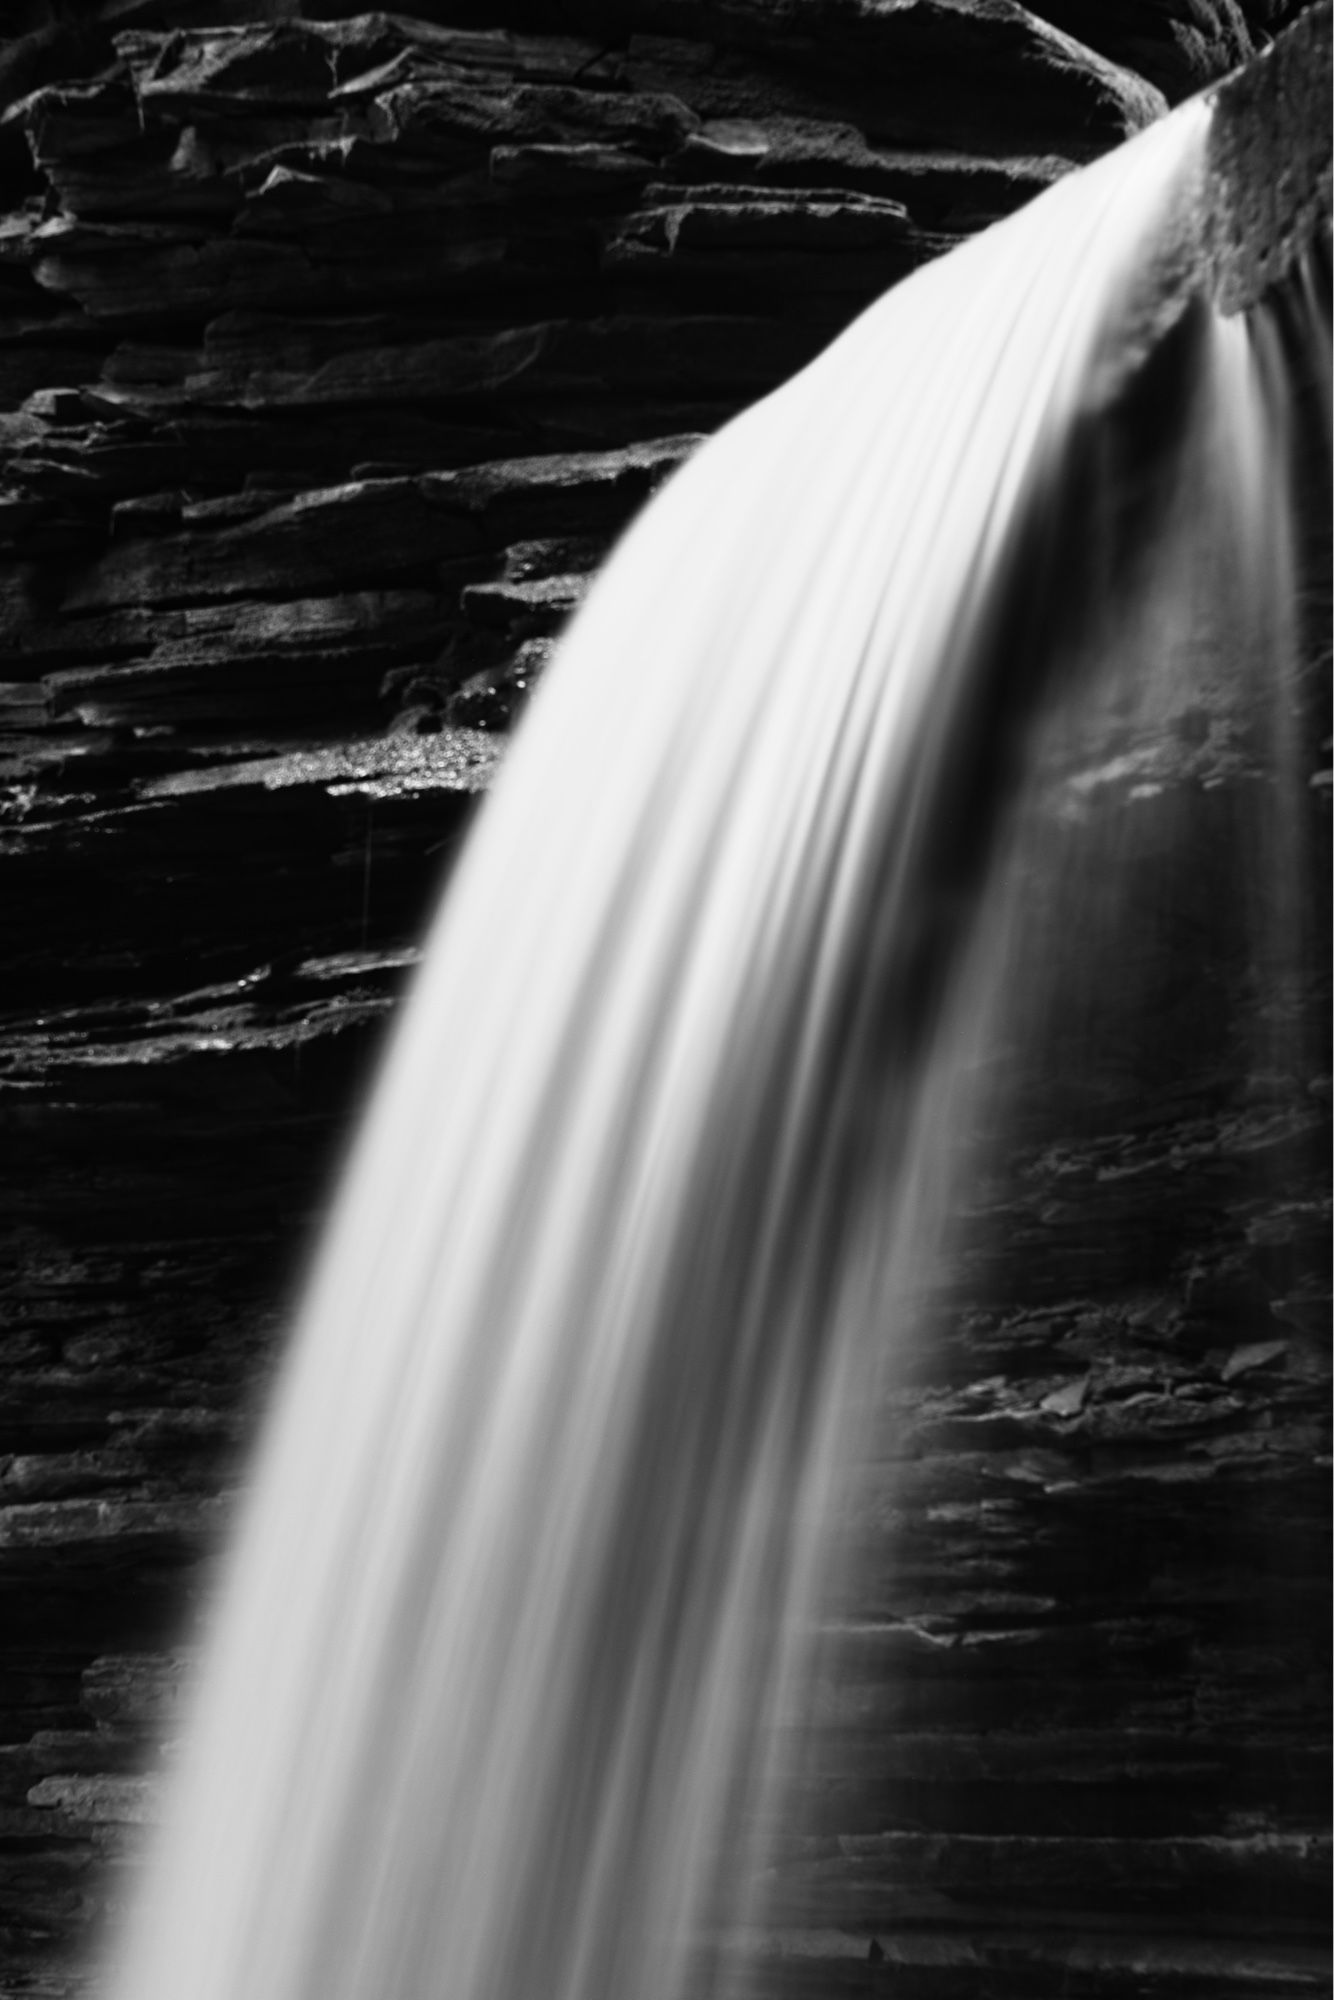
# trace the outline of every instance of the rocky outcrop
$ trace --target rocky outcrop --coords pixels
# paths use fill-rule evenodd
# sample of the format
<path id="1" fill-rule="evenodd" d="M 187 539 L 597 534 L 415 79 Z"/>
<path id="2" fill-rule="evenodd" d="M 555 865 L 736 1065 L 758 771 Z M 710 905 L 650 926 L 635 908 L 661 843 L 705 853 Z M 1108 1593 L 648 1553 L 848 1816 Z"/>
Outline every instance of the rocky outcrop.
<path id="1" fill-rule="evenodd" d="M 70 1957 L 121 1891 L 214 1549 L 348 1117 L 417 953 L 425 911 L 559 627 L 632 510 L 703 435 L 798 368 L 877 292 L 1250 52 L 1279 19 L 1259 4 L 1021 8 L 1010 0 L 782 0 L 514 0 L 503 8 L 424 0 L 406 17 L 236 0 L 111 0 L 65 16 L 35 4 L 0 61 L 0 157 L 19 195 L 0 224 L 0 887 L 10 959 L 0 1032 L 5 1211 L 0 1404 L 0 1992 L 70 1991 Z M 928 1367 L 896 1394 L 893 1479 L 878 1465 L 847 1504 L 878 1579 L 829 1687 L 808 1835 L 785 1864 L 783 1937 L 749 1953 L 759 1992 L 1318 1993 L 1310 1894 L 1320 1816 L 1311 1765 L 1321 1388 L 1318 1172 L 1306 1150 L 1322 1101 L 1213 1044 L 1189 1086 L 1118 1104 L 1094 1133 L 1056 1115 L 999 1185 Z M 1124 1192 L 1118 1243 L 1101 1227 L 1110 1181 Z M 1263 1197 L 1244 1166 L 1260 1158 L 1287 1174 Z"/>

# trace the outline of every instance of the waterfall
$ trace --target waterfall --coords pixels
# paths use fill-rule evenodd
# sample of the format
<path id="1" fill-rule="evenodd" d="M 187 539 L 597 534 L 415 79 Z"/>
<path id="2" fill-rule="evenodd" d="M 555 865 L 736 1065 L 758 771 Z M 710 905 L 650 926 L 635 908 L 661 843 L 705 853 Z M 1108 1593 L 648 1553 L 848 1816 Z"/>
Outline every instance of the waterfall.
<path id="1" fill-rule="evenodd" d="M 798 377 L 710 441 L 629 531 L 562 645 L 451 884 L 325 1234 L 226 1574 L 172 1814 L 112 1981 L 125 2000 L 668 2000 L 725 1986 L 728 1932 L 760 1914 L 749 1831 L 774 1811 L 764 1745 L 778 1710 L 800 1705 L 809 1631 L 839 1564 L 820 1527 L 882 1370 L 914 1332 L 906 1302 L 921 1261 L 942 1241 L 973 1053 L 1013 960 L 1025 878 L 1012 870 L 1033 743 L 1073 708 L 1086 731 L 1129 676 L 1149 714 L 1205 596 L 1221 589 L 1248 659 L 1271 651 L 1283 619 L 1282 430 L 1262 342 L 1179 279 L 1195 227 L 1210 111 L 1198 101 L 893 290 Z"/>

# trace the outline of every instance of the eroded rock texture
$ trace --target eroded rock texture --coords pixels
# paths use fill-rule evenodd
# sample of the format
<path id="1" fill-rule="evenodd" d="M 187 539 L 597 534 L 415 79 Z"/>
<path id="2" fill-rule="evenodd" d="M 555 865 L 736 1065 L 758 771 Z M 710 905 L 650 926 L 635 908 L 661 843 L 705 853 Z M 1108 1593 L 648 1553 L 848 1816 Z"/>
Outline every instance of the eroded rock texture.
<path id="1" fill-rule="evenodd" d="M 0 615 L 5 650 L 0 885 L 9 958 L 0 1029 L 5 1328 L 0 1340 L 0 1993 L 64 1995 L 101 1910 L 120 1896 L 201 1590 L 332 1164 L 446 863 L 558 630 L 621 524 L 699 437 L 799 367 L 880 290 L 1256 50 L 1285 10 L 1230 0 L 1021 9 L 1013 0 L 579 0 L 429 1 L 394 17 L 282 0 L 108 0 L 28 9 L 0 56 L 0 157 L 13 197 L 0 225 Z M 997 1183 L 992 1216 L 920 1380 L 904 1385 L 857 1515 L 872 1570 L 862 1638 L 832 1676 L 808 1831 L 790 1859 L 781 1950 L 756 1951 L 756 1993 L 1285 1995 L 1321 1993 L 1317 1753 L 1325 1327 L 1315 1058 L 1261 1075 L 1251 1045 L 1198 1037 L 1190 951 L 1163 974 L 1174 1020 L 1165 1068 L 1086 1115 L 1033 1085 L 1045 1110 Z M 1319 997 L 1306 977 L 1293 1004 L 1309 1028 Z"/>

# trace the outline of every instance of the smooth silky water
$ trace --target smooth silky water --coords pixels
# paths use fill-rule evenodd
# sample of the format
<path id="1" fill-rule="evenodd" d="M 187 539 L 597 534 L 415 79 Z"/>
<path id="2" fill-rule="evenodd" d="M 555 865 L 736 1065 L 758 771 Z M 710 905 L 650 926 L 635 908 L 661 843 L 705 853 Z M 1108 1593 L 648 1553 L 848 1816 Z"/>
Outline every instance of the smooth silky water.
<path id="1" fill-rule="evenodd" d="M 895 1353 L 917 1337 L 909 1299 L 944 1246 L 990 1034 L 1044 1005 L 1024 912 L 1046 826 L 1079 824 L 1098 788 L 1096 746 L 1108 729 L 1150 746 L 1224 630 L 1231 672 L 1271 671 L 1286 611 L 1281 400 L 1252 331 L 1173 291 L 1197 206 L 1209 110 L 1196 102 L 894 290 L 795 380 L 711 440 L 625 536 L 538 692 L 451 885 L 334 1210 L 264 1437 L 218 1606 L 169 1820 L 105 1989 L 121 2000 L 653 2000 L 726 1990 L 741 1942 L 784 1920 L 764 1894 L 766 1830 L 782 1823 L 790 1761 L 767 1755 L 777 1725 L 800 1717 L 846 1563 L 830 1525 Z M 1109 884 L 1064 889 L 1054 860 L 1039 902 L 1115 906 Z"/>

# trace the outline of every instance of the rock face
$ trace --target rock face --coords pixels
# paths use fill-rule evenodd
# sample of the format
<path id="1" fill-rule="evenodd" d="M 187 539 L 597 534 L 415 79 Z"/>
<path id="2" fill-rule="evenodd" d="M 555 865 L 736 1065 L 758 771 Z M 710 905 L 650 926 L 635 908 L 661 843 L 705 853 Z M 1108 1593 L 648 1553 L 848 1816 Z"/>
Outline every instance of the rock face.
<path id="1" fill-rule="evenodd" d="M 1011 948 L 1018 968 L 1065 965 L 1055 1000 L 1031 973 L 991 1056 L 995 1110 L 983 1117 L 974 1194 L 923 1297 L 924 1331 L 897 1374 L 840 1504 L 852 1572 L 826 1646 L 812 1739 L 794 1735 L 788 1821 L 803 1828 L 778 1863 L 771 1906 L 802 1938 L 799 1970 L 777 1936 L 748 1990 L 758 1993 L 1296 1995 L 1329 1990 L 1323 1904 L 1330 1858 L 1323 1764 L 1329 1662 L 1319 1580 L 1328 1561 L 1328 1080 L 1314 1071 L 1324 1000 L 1283 990 L 1236 885 L 1256 859 L 1234 817 L 1247 784 L 1191 711 L 1156 725 L 1152 764 L 1122 750 L 1084 827 L 1043 820 L 1041 842 L 1064 881 L 1100 885 L 1092 923 L 1059 899 L 1029 912 Z M 877 1943 L 876 1974 L 848 1964 L 849 1935 Z M 1053 950 L 1063 934 L 1101 949 L 1083 963 Z"/>
<path id="2" fill-rule="evenodd" d="M 34 3 L 0 58 L 0 158 L 16 196 L 0 224 L 0 885 L 10 955 L 0 1034 L 5 1203 L 0 1403 L 0 1992 L 79 1991 L 78 1954 L 125 1876 L 212 1556 L 329 1175 L 445 866 L 559 627 L 632 510 L 704 434 L 797 369 L 881 289 L 1255 51 L 1282 11 L 1219 0 L 1026 11 L 1011 0 L 516 0 L 498 7 L 430 0 L 392 17 L 282 0 L 111 0 L 70 13 Z M 1087 1118 L 1032 1057 L 1038 1116 L 997 1181 L 928 1366 L 899 1390 L 881 1459 L 849 1502 L 869 1563 L 860 1637 L 832 1670 L 802 1842 L 785 1862 L 783 1940 L 747 1960 L 757 1994 L 1319 1994 L 1320 1665 L 1325 1369 L 1322 1185 L 1309 1060 L 1275 1078 L 1182 1000 L 1164 1069 Z"/>

